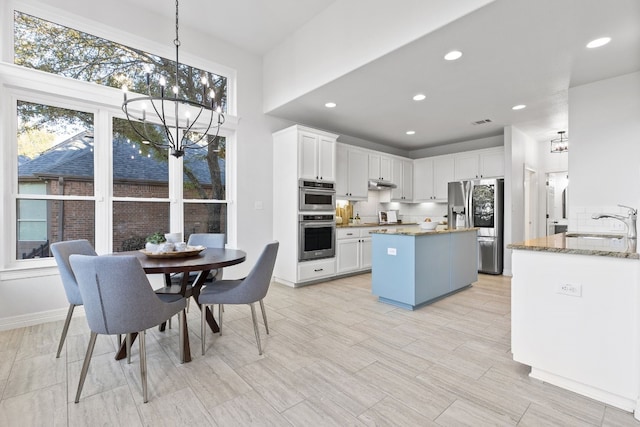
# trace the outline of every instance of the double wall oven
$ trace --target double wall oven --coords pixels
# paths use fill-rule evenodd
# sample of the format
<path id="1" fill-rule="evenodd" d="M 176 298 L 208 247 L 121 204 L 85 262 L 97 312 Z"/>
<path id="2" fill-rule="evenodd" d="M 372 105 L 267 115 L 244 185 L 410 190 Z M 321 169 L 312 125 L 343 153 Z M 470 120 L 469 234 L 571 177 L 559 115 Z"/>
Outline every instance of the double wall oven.
<path id="1" fill-rule="evenodd" d="M 299 221 L 299 230 L 298 261 L 304 261 L 335 257 L 335 251 L 335 184 L 331 182 L 317 181 L 303 179 L 299 180 L 299 207 L 298 211 Z"/>

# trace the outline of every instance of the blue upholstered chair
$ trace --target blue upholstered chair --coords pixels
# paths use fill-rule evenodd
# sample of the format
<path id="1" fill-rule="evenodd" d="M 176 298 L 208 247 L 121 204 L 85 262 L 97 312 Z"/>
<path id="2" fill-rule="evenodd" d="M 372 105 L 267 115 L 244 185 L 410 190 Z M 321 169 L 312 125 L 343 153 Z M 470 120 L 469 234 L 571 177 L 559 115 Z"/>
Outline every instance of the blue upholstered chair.
<path id="1" fill-rule="evenodd" d="M 198 301 L 202 306 L 201 332 L 202 354 L 205 355 L 206 313 L 206 307 L 215 304 L 250 304 L 256 339 L 260 356 L 262 351 L 254 303 L 259 302 L 261 306 L 265 327 L 268 335 L 268 326 L 263 301 L 267 293 L 271 280 L 278 250 L 279 242 L 275 241 L 267 244 L 248 276 L 243 279 L 235 280 L 218 280 L 204 287 L 198 297 Z M 219 310 L 219 321 L 220 333 L 222 330 L 222 310 Z"/>
<path id="2" fill-rule="evenodd" d="M 145 330 L 160 324 L 176 314 L 181 313 L 180 319 L 181 325 L 185 320 L 186 299 L 180 298 L 172 302 L 163 302 L 161 298 L 155 294 L 139 261 L 135 256 L 98 256 L 70 255 L 70 264 L 77 280 L 91 334 L 78 386 L 75 402 L 79 401 L 82 390 L 98 334 L 127 334 L 138 333 L 140 352 L 140 364 L 143 395 L 144 403 L 148 401 L 147 392 Z M 184 360 L 184 341 L 183 328 L 180 326 L 180 359 Z"/>
<path id="3" fill-rule="evenodd" d="M 83 239 L 57 242 L 51 245 L 51 250 L 57 263 L 60 275 L 69 305 L 68 311 L 57 351 L 56 358 L 59 358 L 68 330 L 73 313 L 75 307 L 83 304 L 79 288 L 75 277 L 69 263 L 69 255 L 74 254 L 97 256 L 97 254 L 88 240 Z"/>

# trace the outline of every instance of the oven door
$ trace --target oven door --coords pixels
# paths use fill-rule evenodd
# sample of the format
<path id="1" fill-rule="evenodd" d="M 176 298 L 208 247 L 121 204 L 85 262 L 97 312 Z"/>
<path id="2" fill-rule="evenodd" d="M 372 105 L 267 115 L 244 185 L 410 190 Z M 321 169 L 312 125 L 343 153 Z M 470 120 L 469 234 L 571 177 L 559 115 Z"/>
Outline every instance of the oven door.
<path id="1" fill-rule="evenodd" d="M 335 203 L 335 190 L 331 189 L 309 188 L 301 187 L 299 193 L 299 211 L 335 211 L 336 206 Z"/>
<path id="2" fill-rule="evenodd" d="M 311 260 L 334 257 L 335 255 L 335 223 L 332 221 L 301 221 L 299 227 L 299 261 Z"/>

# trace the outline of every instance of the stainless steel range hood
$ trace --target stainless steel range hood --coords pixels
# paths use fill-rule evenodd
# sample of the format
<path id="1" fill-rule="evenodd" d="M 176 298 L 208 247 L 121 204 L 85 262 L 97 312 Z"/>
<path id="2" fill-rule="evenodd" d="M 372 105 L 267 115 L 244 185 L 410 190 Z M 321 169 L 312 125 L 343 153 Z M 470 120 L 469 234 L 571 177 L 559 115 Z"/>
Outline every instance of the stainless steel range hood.
<path id="1" fill-rule="evenodd" d="M 388 181 L 376 180 L 369 180 L 368 183 L 368 189 L 374 191 L 378 191 L 387 190 L 395 188 L 397 188 L 397 185 L 389 182 Z"/>

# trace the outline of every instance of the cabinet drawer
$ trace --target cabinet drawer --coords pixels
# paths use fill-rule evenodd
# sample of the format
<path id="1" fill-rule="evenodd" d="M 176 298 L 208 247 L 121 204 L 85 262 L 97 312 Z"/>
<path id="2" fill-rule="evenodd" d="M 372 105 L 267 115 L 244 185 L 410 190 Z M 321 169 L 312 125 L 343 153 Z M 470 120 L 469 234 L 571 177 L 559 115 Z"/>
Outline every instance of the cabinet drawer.
<path id="1" fill-rule="evenodd" d="M 298 281 L 301 282 L 313 280 L 335 275 L 336 273 L 335 258 L 331 258 L 324 260 L 302 262 L 298 264 Z"/>
<path id="2" fill-rule="evenodd" d="M 339 239 L 352 238 L 356 238 L 360 236 L 360 229 L 358 228 L 337 228 L 336 231 L 336 238 Z"/>

